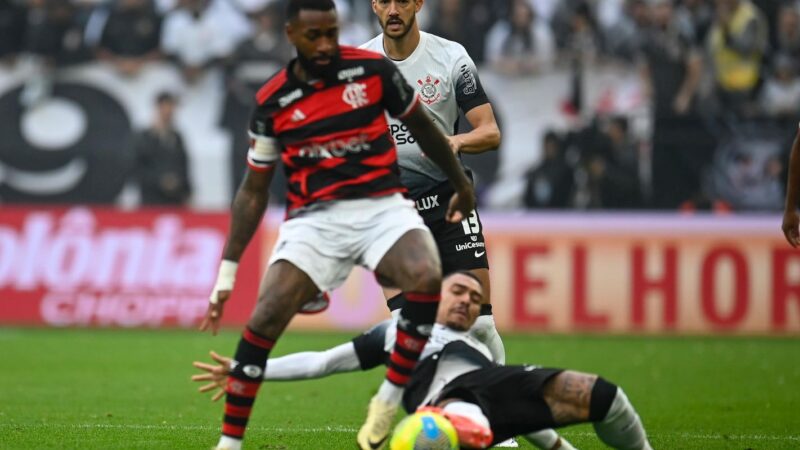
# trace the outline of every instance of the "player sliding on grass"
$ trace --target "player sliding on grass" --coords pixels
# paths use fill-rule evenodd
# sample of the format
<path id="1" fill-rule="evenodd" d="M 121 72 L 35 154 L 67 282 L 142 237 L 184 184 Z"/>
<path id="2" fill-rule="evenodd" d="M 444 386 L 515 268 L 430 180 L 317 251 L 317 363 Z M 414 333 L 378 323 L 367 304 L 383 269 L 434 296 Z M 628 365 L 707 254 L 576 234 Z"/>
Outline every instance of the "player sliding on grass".
<path id="1" fill-rule="evenodd" d="M 498 366 L 491 362 L 491 353 L 486 346 L 472 337 L 468 332 L 479 315 L 483 289 L 479 280 L 467 272 L 457 272 L 445 278 L 442 290 L 441 303 L 432 335 L 423 353 L 423 359 L 413 374 L 403 401 L 406 410 L 410 412 L 421 406 L 441 408 L 457 429 L 462 446 L 480 449 L 514 436 L 523 435 L 539 448 L 554 448 L 569 449 L 573 447 L 549 428 L 584 422 L 594 422 L 597 434 L 606 444 L 623 449 L 650 449 L 649 444 L 638 416 L 622 390 L 595 375 L 529 366 Z M 272 359 L 265 374 L 266 380 L 290 380 L 320 377 L 335 373 L 369 369 L 385 362 L 392 347 L 392 328 L 387 320 L 347 343 L 322 352 L 305 352 Z M 192 376 L 193 381 L 211 381 L 200 388 L 201 393 L 224 387 L 231 359 L 212 352 L 212 356 L 220 365 L 195 362 L 195 366 L 209 373 Z M 224 394 L 221 390 L 211 398 L 216 401 Z"/>

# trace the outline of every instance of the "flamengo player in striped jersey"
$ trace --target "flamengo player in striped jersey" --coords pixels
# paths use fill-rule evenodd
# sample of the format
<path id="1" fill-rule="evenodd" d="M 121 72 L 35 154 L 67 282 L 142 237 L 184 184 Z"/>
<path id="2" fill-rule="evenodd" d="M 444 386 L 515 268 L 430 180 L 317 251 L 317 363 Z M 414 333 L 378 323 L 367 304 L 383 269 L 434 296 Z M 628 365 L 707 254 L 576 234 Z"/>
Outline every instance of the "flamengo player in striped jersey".
<path id="1" fill-rule="evenodd" d="M 372 0 L 372 7 L 384 32 L 360 47 L 386 55 L 395 62 L 403 76 L 416 88 L 418 97 L 441 130 L 447 135 L 453 152 L 474 154 L 496 149 L 500 144 L 501 137 L 491 106 L 480 82 L 475 65 L 462 45 L 419 30 L 415 17 L 425 0 Z M 446 174 L 424 154 L 424 146 L 414 138 L 400 121 L 390 118 L 390 129 L 397 145 L 401 178 L 422 217 L 432 232 L 440 253 L 443 274 L 461 270 L 469 270 L 481 280 L 485 293 L 481 314 L 472 331 L 475 336 L 489 347 L 496 362 L 505 363 L 505 352 L 502 341 L 496 330 L 491 311 L 489 265 L 478 212 L 474 209 L 462 223 L 451 223 L 445 220 L 446 204 L 442 201 L 454 193 L 447 182 Z M 460 108 L 474 130 L 463 134 L 456 134 Z M 384 293 L 391 306 L 400 291 L 386 289 Z"/>
<path id="2" fill-rule="evenodd" d="M 797 248 L 800 244 L 800 215 L 798 215 L 798 195 L 800 195 L 800 123 L 798 126 L 798 133 L 793 144 L 790 155 L 786 193 L 786 198 L 782 229 L 787 240 L 793 247 Z"/>
<path id="3" fill-rule="evenodd" d="M 342 284 L 355 264 L 374 270 L 378 278 L 402 289 L 406 296 L 386 377 L 370 404 L 367 419 L 358 440 L 362 448 L 382 448 L 407 382 L 433 325 L 440 295 L 441 266 L 431 234 L 409 200 L 402 197 L 406 190 L 399 180 L 395 145 L 389 133 L 385 112 L 400 119 L 426 148 L 426 154 L 442 168 L 457 192 L 450 199 L 447 220 L 460 221 L 475 208 L 473 188 L 449 148 L 447 140 L 419 105 L 414 92 L 390 61 L 376 53 L 338 45 L 338 18 L 332 0 L 289 0 L 287 7 L 286 33 L 298 56 L 268 81 L 257 95 L 257 105 L 251 120 L 252 146 L 248 154 L 249 170 L 237 192 L 232 207 L 231 225 L 218 276 L 201 330 L 217 331 L 225 302 L 232 291 L 237 263 L 265 213 L 269 187 L 277 160 L 282 160 L 288 183 L 287 220 L 282 224 L 256 304 L 234 355 L 234 365 L 226 384 L 226 402 L 219 448 L 239 449 L 271 348 L 296 313 L 321 291 L 330 291 Z"/>

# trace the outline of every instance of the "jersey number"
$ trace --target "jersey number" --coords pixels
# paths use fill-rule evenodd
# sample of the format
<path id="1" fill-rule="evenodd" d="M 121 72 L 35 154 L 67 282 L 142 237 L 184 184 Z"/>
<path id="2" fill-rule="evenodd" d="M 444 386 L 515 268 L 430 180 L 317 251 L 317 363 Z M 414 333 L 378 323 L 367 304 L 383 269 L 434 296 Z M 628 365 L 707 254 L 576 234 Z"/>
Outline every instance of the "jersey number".
<path id="1" fill-rule="evenodd" d="M 461 222 L 465 234 L 467 235 L 472 234 L 476 234 L 480 232 L 480 225 L 477 214 L 475 210 L 473 210 L 468 218 L 466 218 Z"/>

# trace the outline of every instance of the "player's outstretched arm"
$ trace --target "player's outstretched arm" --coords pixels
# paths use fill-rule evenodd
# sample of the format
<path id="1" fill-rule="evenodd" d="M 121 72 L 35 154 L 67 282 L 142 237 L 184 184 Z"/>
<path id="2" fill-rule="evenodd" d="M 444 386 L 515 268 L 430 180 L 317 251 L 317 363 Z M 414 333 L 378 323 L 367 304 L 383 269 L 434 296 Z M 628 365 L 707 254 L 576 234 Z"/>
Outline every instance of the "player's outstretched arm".
<path id="1" fill-rule="evenodd" d="M 209 298 L 209 306 L 205 317 L 200 326 L 200 330 L 204 331 L 210 328 L 213 335 L 217 334 L 225 303 L 230 296 L 233 288 L 238 262 L 258 227 L 266 210 L 268 198 L 269 186 L 273 177 L 274 169 L 270 169 L 262 171 L 249 170 L 236 193 L 232 206 L 230 229 L 223 253 L 223 259 L 220 265 L 217 281 Z"/>
<path id="2" fill-rule="evenodd" d="M 501 134 L 494 115 L 492 107 L 490 103 L 485 103 L 471 109 L 464 114 L 473 129 L 467 133 L 453 135 L 448 138 L 452 150 L 457 153 L 478 154 L 491 150 L 495 150 L 501 145 Z"/>
<path id="3" fill-rule="evenodd" d="M 361 369 L 360 362 L 352 342 L 348 342 L 332 348 L 318 352 L 301 352 L 269 359 L 267 366 L 268 370 L 264 370 L 264 379 L 268 381 L 286 381 L 321 378 L 335 374 L 356 371 Z M 217 390 L 212 397 L 212 401 L 218 401 L 224 394 L 225 384 L 230 370 L 232 359 L 212 351 L 209 354 L 216 364 L 211 364 L 199 361 L 193 362 L 193 366 L 205 372 L 200 374 L 192 375 L 191 380 L 197 382 L 207 382 L 197 390 L 202 393 Z"/>
<path id="4" fill-rule="evenodd" d="M 451 150 L 448 140 L 432 121 L 423 108 L 415 107 L 406 116 L 401 119 L 411 132 L 423 151 L 433 162 L 437 164 L 448 177 L 453 186 L 456 193 L 451 200 L 446 217 L 448 221 L 457 222 L 468 216 L 475 207 L 474 191 L 470 182 Z"/>
<path id="5" fill-rule="evenodd" d="M 800 217 L 797 212 L 798 198 L 800 194 L 800 129 L 792 147 L 789 161 L 788 176 L 786 192 L 786 199 L 782 225 L 783 232 L 787 240 L 793 247 L 797 248 L 800 243 L 800 231 L 797 229 L 800 224 Z"/>
<path id="6" fill-rule="evenodd" d="M 361 369 L 360 363 L 353 342 L 348 342 L 320 352 L 301 352 L 269 359 L 267 369 L 263 378 L 268 381 L 288 381 L 304 379 L 313 379 L 320 378 L 335 374 L 356 371 Z"/>

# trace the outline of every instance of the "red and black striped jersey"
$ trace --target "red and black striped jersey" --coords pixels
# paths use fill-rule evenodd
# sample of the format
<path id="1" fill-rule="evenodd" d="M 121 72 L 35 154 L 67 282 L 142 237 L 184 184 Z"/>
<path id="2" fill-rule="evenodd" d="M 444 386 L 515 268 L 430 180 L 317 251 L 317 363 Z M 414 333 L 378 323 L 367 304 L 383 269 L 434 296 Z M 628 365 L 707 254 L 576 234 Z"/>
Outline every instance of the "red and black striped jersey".
<path id="1" fill-rule="evenodd" d="M 405 191 L 399 179 L 396 147 L 389 131 L 385 111 L 394 117 L 404 117 L 417 105 L 416 94 L 391 61 L 374 52 L 342 46 L 336 69 L 328 78 L 309 84 L 296 78 L 291 69 L 296 60 L 272 77 L 257 93 L 257 106 L 251 118 L 250 133 L 254 140 L 268 140 L 268 144 L 279 149 L 287 180 L 287 217 L 300 209 L 320 201 L 374 197 Z M 251 151 L 248 157 L 249 168 L 258 171 L 271 170 L 273 161 L 259 159 L 258 153 Z"/>

